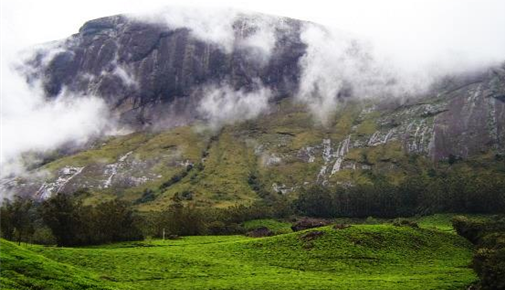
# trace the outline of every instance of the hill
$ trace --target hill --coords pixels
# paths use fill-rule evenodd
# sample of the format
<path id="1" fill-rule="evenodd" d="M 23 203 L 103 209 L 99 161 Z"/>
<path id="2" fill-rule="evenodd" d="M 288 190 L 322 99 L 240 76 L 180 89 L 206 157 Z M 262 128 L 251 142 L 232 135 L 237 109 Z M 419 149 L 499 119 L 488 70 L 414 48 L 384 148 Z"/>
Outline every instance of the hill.
<path id="1" fill-rule="evenodd" d="M 247 288 L 260 289 L 372 289 L 461 289 L 477 279 L 469 266 L 472 248 L 466 240 L 454 234 L 435 230 L 385 225 L 355 225 L 349 228 L 336 230 L 331 227 L 326 227 L 260 239 L 232 236 L 185 237 L 179 240 L 159 240 L 136 243 L 125 243 L 83 248 L 57 248 L 37 246 L 19 247 L 2 241 L 2 255 L 11 255 L 20 251 L 29 259 L 42 255 L 47 263 L 72 265 L 76 269 L 93 273 L 90 277 L 97 277 L 115 287 L 122 289 L 242 289 Z M 65 283 L 56 276 L 63 274 L 52 272 L 47 283 Z M 2 269 L 12 269 L 14 260 L 2 260 Z M 18 278 L 9 271 L 1 276 L 16 283 Z"/>

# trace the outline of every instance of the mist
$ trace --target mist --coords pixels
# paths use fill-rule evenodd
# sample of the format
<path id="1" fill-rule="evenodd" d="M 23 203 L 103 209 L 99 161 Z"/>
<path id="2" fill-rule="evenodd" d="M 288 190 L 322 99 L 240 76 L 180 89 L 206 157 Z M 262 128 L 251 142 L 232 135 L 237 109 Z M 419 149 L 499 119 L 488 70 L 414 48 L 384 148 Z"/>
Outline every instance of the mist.
<path id="1" fill-rule="evenodd" d="M 256 118 L 261 114 L 267 111 L 269 107 L 268 103 L 272 95 L 271 90 L 261 85 L 259 81 L 256 81 L 258 88 L 251 92 L 247 92 L 241 89 L 236 91 L 230 86 L 226 84 L 222 85 L 211 85 L 203 88 L 202 92 L 203 96 L 197 109 L 209 127 L 213 130 L 218 129 L 224 125 Z"/>
<path id="2" fill-rule="evenodd" d="M 98 136 L 112 124 L 107 108 L 103 100 L 95 96 L 85 96 L 72 94 L 64 90 L 54 99 L 50 100 L 45 98 L 40 81 L 36 81 L 29 85 L 21 74 L 23 54 L 14 52 L 15 57 L 11 57 L 2 62 L 2 97 L 0 121 L 1 125 L 0 178 L 23 174 L 28 166 L 37 161 L 22 155 L 28 152 L 44 153 L 53 151 L 63 144 L 72 143 L 76 145 L 84 144 L 93 136 Z M 13 59 L 21 60 L 15 62 Z"/>
<path id="3" fill-rule="evenodd" d="M 172 6 L 141 13 L 135 13 L 128 15 L 131 19 L 139 21 L 166 26 L 167 28 L 172 29 L 189 28 L 192 36 L 203 41 L 212 43 L 221 48 L 225 53 L 231 53 L 238 48 L 251 49 L 255 54 L 254 56 L 260 61 L 264 61 L 268 59 L 275 44 L 274 30 L 275 26 L 281 25 L 276 17 L 247 11 L 243 11 L 231 8 L 200 8 L 184 6 Z M 238 30 L 234 29 L 234 25 L 239 18 L 246 19 L 247 26 L 243 24 Z"/>

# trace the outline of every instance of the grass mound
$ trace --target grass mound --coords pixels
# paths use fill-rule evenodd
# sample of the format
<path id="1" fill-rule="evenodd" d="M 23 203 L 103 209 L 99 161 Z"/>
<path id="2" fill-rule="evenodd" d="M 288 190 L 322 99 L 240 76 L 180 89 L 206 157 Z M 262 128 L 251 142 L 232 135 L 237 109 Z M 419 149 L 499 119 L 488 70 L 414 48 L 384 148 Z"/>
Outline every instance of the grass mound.
<path id="1" fill-rule="evenodd" d="M 22 290 L 27 289 L 51 289 L 55 290 L 78 289 L 118 289 L 107 285 L 106 281 L 101 281 L 96 274 L 71 266 L 56 262 L 10 242 L 0 239 L 0 258 L 1 262 L 0 271 L 0 288 L 5 290 L 10 289 Z"/>

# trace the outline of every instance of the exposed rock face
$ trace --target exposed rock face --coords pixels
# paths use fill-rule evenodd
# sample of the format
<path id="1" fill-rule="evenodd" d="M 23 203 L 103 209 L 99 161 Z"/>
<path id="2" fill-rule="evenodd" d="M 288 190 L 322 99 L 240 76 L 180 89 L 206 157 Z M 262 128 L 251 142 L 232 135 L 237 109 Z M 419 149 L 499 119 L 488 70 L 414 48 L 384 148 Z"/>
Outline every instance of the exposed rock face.
<path id="1" fill-rule="evenodd" d="M 122 120 L 131 125 L 147 125 L 165 120 L 172 126 L 187 123 L 196 117 L 197 95 L 193 93 L 206 84 L 225 83 L 236 89 L 253 90 L 259 83 L 275 91 L 277 96 L 285 96 L 296 91 L 299 74 L 298 59 L 304 54 L 305 46 L 300 39 L 301 22 L 292 19 L 276 18 L 271 21 L 274 26 L 275 44 L 270 55 L 262 56 L 262 52 L 241 42 L 258 29 L 254 23 L 254 15 L 244 15 L 237 17 L 233 25 L 235 33 L 235 44 L 232 51 L 228 52 L 216 43 L 202 41 L 186 28 L 172 28 L 164 24 L 146 23 L 120 15 L 93 20 L 85 23 L 77 33 L 58 46 L 60 52 L 53 56 L 53 49 L 47 62 L 48 51 L 41 50 L 31 62 L 33 69 L 29 79 L 41 77 L 47 96 L 57 96 L 63 89 L 89 95 L 97 95 L 105 99 L 112 110 L 120 115 Z"/>
<path id="2" fill-rule="evenodd" d="M 503 68 L 496 68 L 480 78 L 446 93 L 445 106 L 440 114 L 435 117 L 433 132 L 433 141 L 431 154 L 435 160 L 447 157 L 451 154 L 465 158 L 485 151 L 491 148 L 494 149 L 503 150 L 505 143 L 505 102 L 499 99 L 505 93 L 505 76 Z"/>

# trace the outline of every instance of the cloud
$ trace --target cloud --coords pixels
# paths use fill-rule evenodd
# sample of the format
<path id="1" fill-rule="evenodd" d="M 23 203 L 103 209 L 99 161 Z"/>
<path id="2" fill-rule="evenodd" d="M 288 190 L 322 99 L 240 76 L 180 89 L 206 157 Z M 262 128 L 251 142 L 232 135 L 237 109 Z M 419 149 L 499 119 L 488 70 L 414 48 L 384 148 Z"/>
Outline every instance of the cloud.
<path id="1" fill-rule="evenodd" d="M 301 73 L 299 88 L 296 99 L 306 104 L 317 120 L 324 124 L 328 122 L 330 116 L 337 108 L 339 100 L 351 94 L 355 98 L 366 98 L 377 95 L 385 90 L 392 76 L 379 66 L 371 53 L 370 45 L 340 31 L 332 31 L 318 25 L 309 23 L 304 25 L 301 35 L 301 39 L 307 46 L 306 52 L 299 62 Z"/>
<path id="2" fill-rule="evenodd" d="M 392 58 L 389 52 L 378 48 L 368 39 L 338 30 L 328 28 L 310 23 L 306 23 L 301 34 L 301 39 L 307 46 L 306 52 L 299 62 L 301 74 L 296 100 L 306 104 L 317 121 L 323 124 L 327 124 L 332 114 L 336 111 L 340 101 L 350 97 L 357 99 L 407 98 L 413 96 L 420 96 L 426 93 L 434 83 L 447 76 L 478 71 L 494 63 L 489 59 L 464 59 L 457 55 L 452 56 L 448 55 L 440 59 L 434 58 L 429 61 L 425 60 L 414 65 L 410 62 L 406 62 L 401 58 Z"/>
<path id="3" fill-rule="evenodd" d="M 183 28 L 190 29 L 192 35 L 198 39 L 215 44 L 227 53 L 231 53 L 238 48 L 250 49 L 253 54 L 261 60 L 268 60 L 271 52 L 275 45 L 275 31 L 276 27 L 282 27 L 282 22 L 276 17 L 263 14 L 247 12 L 243 12 L 239 10 L 230 8 L 216 8 L 210 7 L 202 8 L 178 6 L 174 6 L 154 11 L 132 14 L 128 16 L 135 20 L 150 23 L 166 25 L 169 29 L 178 29 Z"/>
<path id="4" fill-rule="evenodd" d="M 272 95 L 271 90 L 262 86 L 257 81 L 257 89 L 247 92 L 242 89 L 235 90 L 227 84 L 219 85 L 211 85 L 203 88 L 204 95 L 199 105 L 197 110 L 208 123 L 212 129 L 217 129 L 224 125 L 247 120 L 253 119 L 257 117 L 268 109 L 269 105 L 268 103 Z"/>
<path id="5" fill-rule="evenodd" d="M 0 121 L 1 122 L 0 179 L 15 174 L 21 174 L 30 160 L 23 159 L 23 154 L 29 152 L 46 152 L 57 149 L 61 145 L 71 142 L 78 144 L 82 144 L 88 141 L 90 137 L 100 135 L 110 124 L 107 108 L 103 100 L 97 97 L 72 94 L 63 90 L 57 98 L 50 100 L 45 98 L 39 81 L 33 79 L 29 86 L 24 78 L 13 67 L 22 67 L 18 64 L 14 64 L 5 60 L 2 64 L 2 101 Z"/>
<path id="6" fill-rule="evenodd" d="M 238 15 L 238 11 L 234 9 L 224 8 L 211 8 L 205 9 L 190 7 L 174 6 L 159 9 L 155 12 L 153 11 L 129 15 L 133 19 L 145 22 L 165 25 L 171 29 L 190 28 L 193 36 L 201 40 L 217 44 L 229 53 L 233 51 L 235 41 L 233 25 Z"/>

